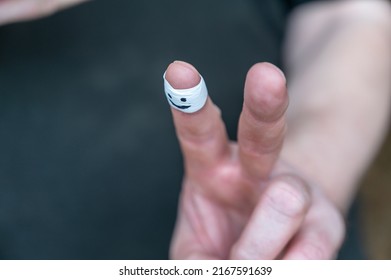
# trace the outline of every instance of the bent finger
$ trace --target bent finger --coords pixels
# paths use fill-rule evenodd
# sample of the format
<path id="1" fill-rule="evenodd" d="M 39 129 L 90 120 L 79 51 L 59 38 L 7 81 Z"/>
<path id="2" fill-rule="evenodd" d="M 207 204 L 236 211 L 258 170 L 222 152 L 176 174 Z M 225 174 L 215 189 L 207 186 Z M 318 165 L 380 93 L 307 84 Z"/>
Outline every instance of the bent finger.
<path id="1" fill-rule="evenodd" d="M 328 214 L 323 214 L 323 217 L 311 217 L 310 212 L 307 220 L 303 225 L 302 229 L 298 233 L 286 249 L 283 259 L 310 260 L 319 260 L 332 259 L 336 257 L 338 251 L 342 244 L 345 233 L 345 226 L 342 218 L 339 216 L 322 209 L 321 211 Z"/>
<path id="2" fill-rule="evenodd" d="M 230 256 L 234 259 L 275 259 L 280 255 L 286 245 L 296 233 L 304 219 L 310 205 L 310 195 L 307 186 L 300 180 L 294 177 L 287 177 L 282 180 L 271 182 L 264 192 L 249 221 L 241 236 L 233 248 Z"/>

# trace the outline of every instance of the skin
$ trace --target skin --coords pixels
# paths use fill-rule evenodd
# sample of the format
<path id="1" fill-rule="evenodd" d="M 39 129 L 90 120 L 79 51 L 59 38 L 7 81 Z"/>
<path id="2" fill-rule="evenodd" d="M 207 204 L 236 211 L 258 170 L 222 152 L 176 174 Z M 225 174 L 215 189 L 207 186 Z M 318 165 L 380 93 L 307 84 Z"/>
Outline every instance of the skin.
<path id="1" fill-rule="evenodd" d="M 199 112 L 186 114 L 171 108 L 177 134 L 184 157 L 185 171 L 176 227 L 171 244 L 171 257 L 175 259 L 330 259 L 335 257 L 342 243 L 345 232 L 344 216 L 356 191 L 357 183 L 378 149 L 386 131 L 388 120 L 391 88 L 389 80 L 391 73 L 391 14 L 389 4 L 384 1 L 341 1 L 304 6 L 291 17 L 285 54 L 291 101 L 287 112 L 288 97 L 285 78 L 279 69 L 269 63 L 258 63 L 249 70 L 245 83 L 243 109 L 239 120 L 238 143 L 229 142 L 218 108 L 209 100 Z M 174 88 L 180 89 L 194 87 L 199 81 L 199 74 L 191 64 L 176 61 L 168 66 L 166 78 Z"/>
<path id="2" fill-rule="evenodd" d="M 184 259 L 245 259 L 306 258 L 298 248 L 309 247 L 313 258 L 328 258 L 318 246 L 334 247 L 333 254 L 340 245 L 344 229 L 342 216 L 333 204 L 316 187 L 301 176 L 299 171 L 284 160 L 279 158 L 286 125 L 285 113 L 288 101 L 284 75 L 276 67 L 267 63 L 261 63 L 253 66 L 248 73 L 245 86 L 243 110 L 239 122 L 238 143 L 230 143 L 227 138 L 225 127 L 221 119 L 219 109 L 209 100 L 201 110 L 193 114 L 188 114 L 172 109 L 173 117 L 184 158 L 186 174 L 184 180 L 177 226 L 174 234 L 171 253 L 173 258 Z M 174 62 L 167 69 L 166 78 L 174 88 L 189 88 L 199 83 L 199 75 L 196 69 L 189 64 L 182 62 Z M 318 238 L 322 238 L 322 243 L 318 245 Z M 290 241 L 299 231 L 295 240 Z"/>
<path id="3" fill-rule="evenodd" d="M 84 2 L 89 0 L 0 0 L 0 25 L 35 19 L 43 16 L 47 16 L 52 14 L 62 9 Z"/>
<path id="4" fill-rule="evenodd" d="M 290 101 L 288 99 L 286 78 L 278 68 L 268 63 L 256 63 L 248 72 L 244 88 L 244 104 L 240 118 L 237 143 L 229 141 L 218 109 L 210 98 L 201 110 L 192 114 L 186 114 L 171 108 L 177 134 L 184 157 L 185 171 L 176 226 L 171 245 L 171 257 L 175 259 L 329 259 L 335 257 L 342 243 L 345 233 L 344 216 L 356 191 L 357 183 L 381 144 L 388 124 L 391 84 L 391 10 L 389 2 L 381 0 L 342 0 L 303 5 L 290 17 L 285 48 L 285 63 L 288 80 Z M 0 25 L 49 15 L 62 8 L 81 2 L 80 0 L 0 0 Z M 191 64 L 177 61 L 168 66 L 166 78 L 173 87 L 179 89 L 190 88 L 199 83 L 199 73 Z"/>

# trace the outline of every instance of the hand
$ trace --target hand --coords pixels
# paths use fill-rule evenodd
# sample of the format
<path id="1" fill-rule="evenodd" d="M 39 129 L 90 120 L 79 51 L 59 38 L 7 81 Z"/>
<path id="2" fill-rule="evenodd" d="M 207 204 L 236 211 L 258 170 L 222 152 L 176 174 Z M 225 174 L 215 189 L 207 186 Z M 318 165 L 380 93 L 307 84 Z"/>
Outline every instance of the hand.
<path id="1" fill-rule="evenodd" d="M 206 105 L 199 111 L 190 115 L 171 108 L 185 163 L 185 172 L 176 227 L 171 246 L 171 257 L 177 259 L 326 259 L 335 257 L 344 236 L 344 225 L 342 215 L 335 205 L 324 195 L 319 187 L 302 176 L 296 167 L 289 164 L 289 159 L 278 158 L 283 143 L 286 124 L 285 113 L 288 103 L 285 77 L 279 69 L 269 63 L 261 63 L 253 66 L 248 72 L 244 90 L 244 104 L 239 122 L 238 143 L 229 143 L 219 110 L 208 97 Z M 198 84 L 200 78 L 196 69 L 189 64 L 182 62 L 174 62 L 167 69 L 166 78 L 173 87 L 179 89 L 190 88 Z"/>
<path id="2" fill-rule="evenodd" d="M 64 8 L 83 2 L 88 0 L 0 0 L 0 25 L 21 21 L 29 20 L 34 19 L 52 14 L 57 11 Z"/>

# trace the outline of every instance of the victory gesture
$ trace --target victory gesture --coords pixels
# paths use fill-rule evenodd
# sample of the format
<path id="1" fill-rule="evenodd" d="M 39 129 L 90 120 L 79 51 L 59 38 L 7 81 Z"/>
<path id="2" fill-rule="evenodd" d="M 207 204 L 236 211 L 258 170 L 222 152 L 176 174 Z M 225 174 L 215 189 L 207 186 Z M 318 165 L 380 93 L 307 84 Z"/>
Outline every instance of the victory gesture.
<path id="1" fill-rule="evenodd" d="M 273 259 L 277 258 L 292 259 L 320 259 L 333 257 L 341 244 L 344 233 L 342 216 L 334 205 L 314 186 L 299 174 L 292 165 L 279 158 L 286 128 L 285 114 L 288 104 L 288 98 L 285 77 L 277 67 L 267 63 L 261 63 L 253 66 L 248 72 L 244 89 L 244 103 L 239 122 L 238 143 L 230 143 L 219 110 L 209 98 L 200 110 L 192 113 L 178 110 L 177 103 L 171 108 L 178 137 L 184 157 L 185 172 L 177 222 L 171 248 L 171 257 L 182 259 Z M 171 87 L 177 90 L 190 89 L 200 84 L 201 77 L 194 67 L 184 62 L 174 62 L 167 69 L 165 78 Z"/>

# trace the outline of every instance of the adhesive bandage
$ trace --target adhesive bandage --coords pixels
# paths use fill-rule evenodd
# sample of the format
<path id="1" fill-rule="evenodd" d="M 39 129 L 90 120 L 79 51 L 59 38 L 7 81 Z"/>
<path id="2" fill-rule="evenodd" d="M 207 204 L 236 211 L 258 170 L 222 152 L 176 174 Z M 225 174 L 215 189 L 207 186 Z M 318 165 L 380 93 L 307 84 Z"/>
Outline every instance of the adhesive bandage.
<path id="1" fill-rule="evenodd" d="M 176 89 L 171 86 L 165 77 L 166 73 L 165 72 L 163 76 L 164 82 L 164 88 L 167 99 L 169 104 L 174 108 L 180 111 L 187 113 L 193 113 L 201 109 L 205 104 L 207 99 L 208 93 L 204 80 L 201 75 L 201 81 L 194 87 L 187 89 Z"/>

